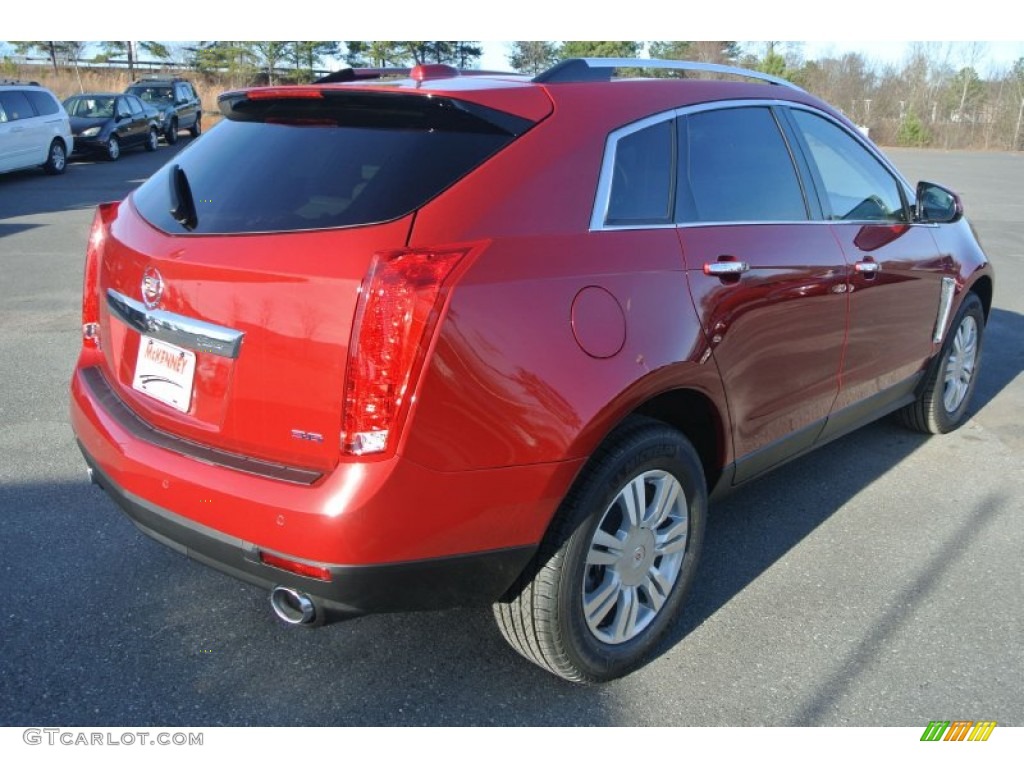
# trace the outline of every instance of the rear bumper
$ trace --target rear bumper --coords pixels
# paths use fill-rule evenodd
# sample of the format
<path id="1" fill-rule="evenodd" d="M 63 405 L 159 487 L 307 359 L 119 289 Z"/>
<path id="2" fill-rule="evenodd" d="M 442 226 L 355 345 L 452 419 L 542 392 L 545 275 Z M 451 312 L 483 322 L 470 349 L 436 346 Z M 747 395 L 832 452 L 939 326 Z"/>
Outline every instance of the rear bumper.
<path id="1" fill-rule="evenodd" d="M 329 618 L 373 612 L 433 609 L 500 597 L 526 565 L 581 462 L 567 462 L 452 473 L 436 472 L 399 457 L 377 462 L 343 464 L 311 483 L 268 477 L 260 468 L 228 466 L 230 459 L 193 451 L 191 456 L 141 429 L 120 409 L 127 408 L 95 368 L 75 369 L 71 389 L 71 421 L 80 446 L 95 479 L 143 532 L 191 557 L 237 577 L 268 588 L 280 583 L 311 595 Z M 261 551 L 329 569 L 332 579 L 323 582 L 261 563 Z"/>
<path id="2" fill-rule="evenodd" d="M 350 566 L 321 563 L 310 563 L 327 567 L 331 575 L 330 582 L 294 574 L 265 564 L 259 560 L 260 549 L 254 544 L 196 523 L 144 500 L 122 489 L 101 471 L 83 448 L 83 454 L 91 471 L 92 481 L 106 492 L 142 532 L 189 557 L 230 575 L 269 590 L 278 585 L 287 586 L 309 595 L 317 607 L 317 614 L 329 621 L 370 613 L 440 609 L 473 602 L 494 602 L 524 569 L 536 547 L 522 547 L 455 557 L 373 566 Z"/>

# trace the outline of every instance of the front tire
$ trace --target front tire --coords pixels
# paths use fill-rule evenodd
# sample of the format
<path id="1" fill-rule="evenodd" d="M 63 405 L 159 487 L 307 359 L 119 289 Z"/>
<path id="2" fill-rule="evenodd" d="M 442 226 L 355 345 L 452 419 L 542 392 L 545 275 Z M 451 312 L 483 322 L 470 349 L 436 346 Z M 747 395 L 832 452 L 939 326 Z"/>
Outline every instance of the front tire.
<path id="1" fill-rule="evenodd" d="M 921 393 L 917 400 L 900 411 L 900 416 L 905 425 L 914 430 L 930 434 L 942 434 L 955 430 L 965 422 L 979 372 L 985 319 L 984 311 L 980 298 L 973 292 L 967 294 L 951 324 L 939 353 L 928 370 Z"/>
<path id="2" fill-rule="evenodd" d="M 702 543 L 707 509 L 707 492 L 701 463 L 691 444 L 675 429 L 650 419 L 634 419 L 612 434 L 591 460 L 563 502 L 531 565 L 493 610 L 501 633 L 514 649 L 530 661 L 567 680 L 586 683 L 604 682 L 624 675 L 638 667 L 674 619 L 693 580 Z"/>
<path id="3" fill-rule="evenodd" d="M 150 128 L 145 145 L 146 151 L 153 152 L 158 148 L 158 142 L 159 138 L 155 128 Z"/>
<path id="4" fill-rule="evenodd" d="M 174 145 L 178 143 L 178 122 L 176 118 L 172 118 L 169 128 L 165 135 L 165 139 L 168 145 Z"/>
<path id="5" fill-rule="evenodd" d="M 66 148 L 63 142 L 58 139 L 54 139 L 49 147 L 46 161 L 42 167 L 47 174 L 54 175 L 62 174 L 66 170 L 67 160 Z"/>
<path id="6" fill-rule="evenodd" d="M 106 157 L 111 162 L 116 161 L 120 158 L 121 150 L 119 140 L 115 134 L 112 134 L 107 141 L 104 149 Z"/>
<path id="7" fill-rule="evenodd" d="M 201 134 L 202 130 L 201 115 L 197 115 L 195 122 L 189 129 L 190 135 L 194 138 L 198 138 Z"/>

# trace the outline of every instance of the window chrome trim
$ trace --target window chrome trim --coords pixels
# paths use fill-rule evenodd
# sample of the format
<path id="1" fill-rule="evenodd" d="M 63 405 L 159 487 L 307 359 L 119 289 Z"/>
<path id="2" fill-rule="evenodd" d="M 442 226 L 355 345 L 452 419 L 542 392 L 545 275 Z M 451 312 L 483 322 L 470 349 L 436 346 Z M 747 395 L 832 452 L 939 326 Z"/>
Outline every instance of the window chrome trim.
<path id="1" fill-rule="evenodd" d="M 733 99 L 691 105 L 658 113 L 621 127 L 609 133 L 606 141 L 589 229 L 590 232 L 700 227 L 713 226 L 817 224 L 867 225 L 893 223 L 876 220 L 813 219 L 793 221 L 737 221 L 707 222 L 679 222 L 664 224 L 605 224 L 610 201 L 616 146 L 622 138 L 656 124 L 688 115 L 714 110 L 750 107 L 775 107 L 804 110 L 827 120 L 850 136 L 876 159 L 903 186 L 908 201 L 914 200 L 916 193 L 905 178 L 881 152 L 865 137 L 857 131 L 852 131 L 832 115 L 816 107 L 799 102 L 780 99 Z M 917 222 L 909 221 L 904 223 L 918 227 Z"/>
<path id="2" fill-rule="evenodd" d="M 653 224 L 636 223 L 618 224 L 605 224 L 610 204 L 611 187 L 614 174 L 615 151 L 619 141 L 626 137 L 655 125 L 673 120 L 678 112 L 674 109 L 647 117 L 619 128 L 609 134 L 606 141 L 590 224 L 590 231 L 610 230 L 670 228 L 675 227 L 673 222 Z M 676 180 L 672 179 L 673 185 Z"/>
<path id="3" fill-rule="evenodd" d="M 112 289 L 107 289 L 107 304 L 109 311 L 127 325 L 140 333 L 195 351 L 212 354 L 233 359 L 238 357 L 244 332 L 161 310 L 149 310 L 142 304 Z"/>

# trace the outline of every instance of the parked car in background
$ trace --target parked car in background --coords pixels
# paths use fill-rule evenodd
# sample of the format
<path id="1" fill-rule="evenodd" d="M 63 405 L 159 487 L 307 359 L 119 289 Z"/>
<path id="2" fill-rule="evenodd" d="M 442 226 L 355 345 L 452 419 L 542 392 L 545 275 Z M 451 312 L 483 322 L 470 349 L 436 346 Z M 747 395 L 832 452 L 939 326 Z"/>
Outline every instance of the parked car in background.
<path id="1" fill-rule="evenodd" d="M 125 92 L 136 96 L 154 108 L 159 112 L 159 129 L 168 144 L 177 144 L 179 131 L 187 129 L 192 137 L 198 137 L 202 130 L 202 104 L 192 83 L 185 79 L 174 77 L 146 77 L 130 85 Z"/>
<path id="2" fill-rule="evenodd" d="M 116 161 L 124 148 L 143 147 L 148 151 L 156 151 L 158 143 L 158 113 L 134 96 L 112 93 L 83 93 L 67 98 L 64 103 L 75 138 L 75 152 L 83 154 L 88 153 L 100 155 L 111 161 Z"/>
<path id="3" fill-rule="evenodd" d="M 0 173 L 39 166 L 50 174 L 63 174 L 67 160 L 74 147 L 74 140 L 68 116 L 58 99 L 47 89 L 35 83 L 23 83 L 12 81 L 0 81 Z"/>
<path id="4" fill-rule="evenodd" d="M 728 67 L 672 61 L 576 59 L 536 76 L 462 75 L 446 65 L 419 65 L 404 79 L 383 83 L 348 69 L 324 84 L 236 90 L 220 96 L 220 126 L 145 181 L 125 201 L 99 207 L 86 251 L 81 352 L 71 383 L 71 419 L 91 475 L 144 532 L 205 563 L 269 589 L 274 612 L 287 623 L 311 625 L 371 612 L 440 608 L 474 600 L 492 602 L 500 632 L 523 657 L 568 680 L 598 683 L 640 665 L 681 609 L 696 572 L 710 499 L 875 419 L 896 411 L 913 430 L 946 433 L 967 420 L 993 293 L 994 275 L 954 193 L 931 182 L 909 183 L 856 127 L 831 106 L 777 77 Z M 635 78 L 645 68 L 687 76 Z"/>

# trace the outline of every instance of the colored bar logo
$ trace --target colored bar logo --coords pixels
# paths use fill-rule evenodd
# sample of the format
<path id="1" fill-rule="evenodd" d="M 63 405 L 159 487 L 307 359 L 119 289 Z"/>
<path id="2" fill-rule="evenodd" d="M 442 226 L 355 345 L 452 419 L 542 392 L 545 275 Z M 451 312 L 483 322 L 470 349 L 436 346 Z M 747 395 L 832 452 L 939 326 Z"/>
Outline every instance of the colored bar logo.
<path id="1" fill-rule="evenodd" d="M 997 724 L 997 721 L 930 721 L 921 737 L 920 741 L 987 741 Z"/>

